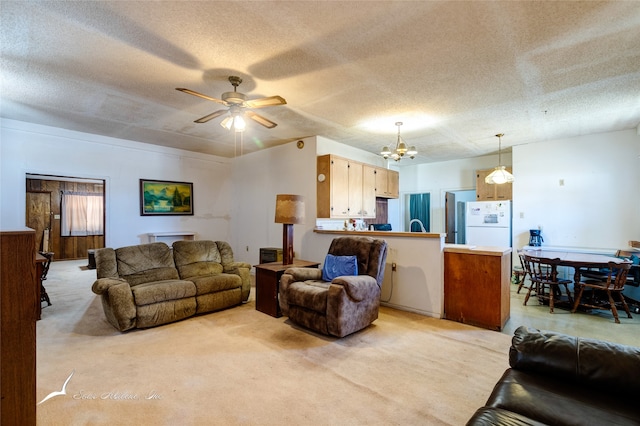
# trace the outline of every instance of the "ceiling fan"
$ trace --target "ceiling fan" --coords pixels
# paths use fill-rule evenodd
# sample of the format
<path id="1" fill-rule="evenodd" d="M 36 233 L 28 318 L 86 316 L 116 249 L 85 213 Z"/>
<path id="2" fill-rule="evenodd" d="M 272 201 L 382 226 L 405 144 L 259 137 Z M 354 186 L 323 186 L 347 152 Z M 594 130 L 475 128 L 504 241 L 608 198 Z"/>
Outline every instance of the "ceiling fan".
<path id="1" fill-rule="evenodd" d="M 227 109 L 221 109 L 194 121 L 196 123 L 205 123 L 227 113 L 231 114 L 220 123 L 223 127 L 237 131 L 244 131 L 244 121 L 242 117 L 245 116 L 253 120 L 259 124 L 267 128 L 274 128 L 278 124 L 248 109 L 253 109 L 286 104 L 286 100 L 280 96 L 273 96 L 252 100 L 248 100 L 246 95 L 236 91 L 237 87 L 242 83 L 242 78 L 235 76 L 230 76 L 228 79 L 234 88 L 233 92 L 226 92 L 222 94 L 221 99 L 214 98 L 186 88 L 176 88 L 176 90 L 221 104 L 229 108 Z"/>

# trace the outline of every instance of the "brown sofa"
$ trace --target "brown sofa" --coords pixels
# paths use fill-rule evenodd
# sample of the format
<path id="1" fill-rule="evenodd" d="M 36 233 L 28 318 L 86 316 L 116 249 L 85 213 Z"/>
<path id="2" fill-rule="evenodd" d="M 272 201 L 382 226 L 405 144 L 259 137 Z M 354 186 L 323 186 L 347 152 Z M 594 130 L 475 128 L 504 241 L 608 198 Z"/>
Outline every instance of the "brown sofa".
<path id="1" fill-rule="evenodd" d="M 124 247 L 116 249 L 104 248 L 95 251 L 97 279 L 92 286 L 92 291 L 100 296 L 107 320 L 118 330 L 125 331 L 134 328 L 148 328 L 184 319 L 197 314 L 216 311 L 240 304 L 248 299 L 250 290 L 250 264 L 233 260 L 232 250 L 227 242 L 202 240 L 198 241 L 178 241 L 173 243 L 173 250 L 163 243 L 155 243 Z"/>
<path id="2" fill-rule="evenodd" d="M 485 406 L 477 410 L 466 425 L 640 425 L 640 412 L 638 399 L 640 395 L 640 348 L 622 345 L 599 340 L 582 338 L 524 327 L 519 327 L 514 334 L 509 356 L 510 369 L 506 371 L 496 385 Z"/>

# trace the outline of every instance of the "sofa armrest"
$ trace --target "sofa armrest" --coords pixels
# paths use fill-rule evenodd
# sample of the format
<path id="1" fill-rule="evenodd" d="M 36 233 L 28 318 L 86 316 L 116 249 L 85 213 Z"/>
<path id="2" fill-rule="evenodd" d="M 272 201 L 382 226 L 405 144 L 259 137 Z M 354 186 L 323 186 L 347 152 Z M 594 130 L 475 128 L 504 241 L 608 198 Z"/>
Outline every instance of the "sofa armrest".
<path id="1" fill-rule="evenodd" d="M 322 270 L 317 268 L 293 267 L 286 269 L 283 275 L 289 275 L 292 277 L 288 279 L 292 282 L 298 281 L 317 280 L 322 280 Z"/>
<path id="2" fill-rule="evenodd" d="M 554 332 L 534 329 L 521 326 L 515 331 L 509 355 L 509 363 L 513 369 L 528 371 L 543 375 L 551 375 L 568 379 L 585 385 L 589 387 L 597 387 L 621 393 L 640 393 L 640 348 L 593 339 L 570 336 Z"/>
<path id="3" fill-rule="evenodd" d="M 93 283 L 92 287 L 92 291 L 96 294 L 100 295 L 106 292 L 110 287 L 127 282 L 126 280 L 119 278 L 99 278 Z"/>
<path id="4" fill-rule="evenodd" d="M 355 276 L 341 276 L 332 280 L 331 284 L 341 286 L 343 287 L 350 298 L 355 301 L 361 301 L 373 292 L 378 292 L 379 290 L 376 279 L 368 275 L 359 275 Z"/>
<path id="5" fill-rule="evenodd" d="M 223 267 L 223 272 L 226 273 L 237 273 L 238 268 L 245 268 L 249 270 L 252 268 L 252 265 L 246 262 L 232 262 L 230 263 L 226 263 L 222 265 Z"/>
<path id="6" fill-rule="evenodd" d="M 122 279 L 101 278 L 95 281 L 92 287 L 92 291 L 97 294 L 101 295 L 104 310 L 106 318 L 114 327 L 120 331 L 125 331 L 136 327 L 137 312 L 131 288 L 128 282 Z"/>
<path id="7" fill-rule="evenodd" d="M 242 282 L 241 295 L 242 301 L 247 301 L 250 295 L 251 283 L 250 271 L 252 266 L 248 263 L 244 262 L 230 262 L 222 264 L 223 269 L 222 273 L 234 274 L 240 276 Z"/>

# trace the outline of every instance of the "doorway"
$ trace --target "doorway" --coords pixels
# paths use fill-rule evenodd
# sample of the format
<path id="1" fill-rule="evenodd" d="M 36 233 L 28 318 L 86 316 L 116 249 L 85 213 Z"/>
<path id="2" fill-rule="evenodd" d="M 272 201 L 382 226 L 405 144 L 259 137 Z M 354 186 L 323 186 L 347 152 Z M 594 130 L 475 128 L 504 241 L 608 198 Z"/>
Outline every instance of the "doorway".
<path id="1" fill-rule="evenodd" d="M 406 204 L 405 213 L 405 227 L 404 231 L 409 232 L 430 232 L 431 210 L 430 193 L 416 193 L 414 194 L 407 194 L 405 199 Z"/>
<path id="2" fill-rule="evenodd" d="M 36 230 L 36 250 L 53 252 L 55 260 L 88 258 L 88 250 L 105 247 L 105 228 L 97 235 L 84 235 L 62 236 L 61 230 L 62 206 L 62 194 L 66 192 L 83 193 L 101 197 L 103 207 L 105 203 L 105 181 L 101 179 L 93 179 L 44 175 L 26 174 L 26 226 Z M 106 224 L 106 209 L 102 210 L 103 224 Z"/>
<path id="3" fill-rule="evenodd" d="M 449 191 L 445 193 L 445 227 L 447 235 L 445 241 L 448 243 L 465 244 L 466 240 L 465 230 L 466 226 L 465 222 L 466 202 L 476 200 L 476 190 L 460 190 L 458 191 Z"/>

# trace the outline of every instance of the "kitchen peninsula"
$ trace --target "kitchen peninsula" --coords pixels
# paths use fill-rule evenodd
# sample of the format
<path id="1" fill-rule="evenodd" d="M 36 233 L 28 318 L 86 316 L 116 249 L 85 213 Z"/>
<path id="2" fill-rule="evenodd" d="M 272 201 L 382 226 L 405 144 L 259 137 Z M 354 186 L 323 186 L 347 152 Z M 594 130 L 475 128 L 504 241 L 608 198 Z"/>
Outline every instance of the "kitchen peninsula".
<path id="1" fill-rule="evenodd" d="M 333 238 L 345 235 L 358 235 L 384 239 L 389 244 L 381 297 L 381 305 L 437 318 L 446 318 L 456 321 L 461 321 L 454 313 L 454 308 L 469 315 L 474 325 L 497 330 L 501 329 L 509 317 L 509 293 L 510 259 L 511 248 L 484 247 L 444 243 L 445 233 L 398 232 L 388 231 L 348 231 L 315 229 L 314 234 L 323 239 L 322 245 L 328 247 Z M 470 286 L 483 291 L 483 303 L 490 307 L 473 314 L 469 311 L 475 309 L 464 289 Z M 479 271 L 484 284 L 479 286 L 477 280 L 470 280 L 469 268 Z M 445 277 L 449 277 L 449 294 L 445 295 Z M 463 260 L 470 267 L 461 267 L 459 260 Z M 450 315 L 445 313 L 445 304 L 449 305 Z M 465 277 L 460 276 L 459 270 L 465 271 Z"/>
<path id="2" fill-rule="evenodd" d="M 346 235 L 358 235 L 385 239 L 388 244 L 388 250 L 381 297 L 381 304 L 401 310 L 409 311 L 436 318 L 444 318 L 444 244 L 445 233 L 427 233 L 383 231 L 348 231 L 315 229 L 314 233 L 322 240 L 322 245 L 328 247 L 333 238 Z M 396 270 L 392 267 L 395 262 Z"/>

